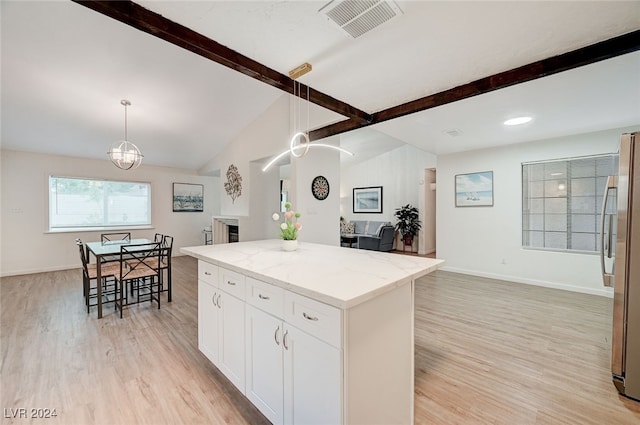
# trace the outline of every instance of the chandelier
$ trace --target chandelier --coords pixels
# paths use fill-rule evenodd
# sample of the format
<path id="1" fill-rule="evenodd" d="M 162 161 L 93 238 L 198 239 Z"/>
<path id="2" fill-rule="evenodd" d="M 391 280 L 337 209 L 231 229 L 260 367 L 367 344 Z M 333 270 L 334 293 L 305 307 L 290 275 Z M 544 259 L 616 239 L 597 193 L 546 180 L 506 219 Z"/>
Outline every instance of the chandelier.
<path id="1" fill-rule="evenodd" d="M 109 157 L 113 164 L 119 168 L 125 170 L 135 169 L 141 164 L 143 156 L 137 146 L 133 143 L 128 141 L 127 128 L 127 107 L 131 105 L 131 102 L 123 99 L 120 103 L 124 106 L 125 110 L 124 140 L 116 142 L 112 145 L 108 152 Z"/>
<path id="2" fill-rule="evenodd" d="M 295 79 L 312 70 L 311 64 L 306 63 L 289 72 L 289 76 L 293 79 L 293 99 L 290 107 L 291 111 L 290 124 L 293 124 L 293 135 L 289 142 L 289 148 L 272 158 L 262 169 L 264 173 L 274 164 L 287 155 L 297 158 L 302 158 L 307 154 L 310 148 L 327 148 L 337 150 L 343 153 L 353 156 L 353 153 L 341 147 L 323 143 L 311 142 L 309 137 L 308 130 L 305 133 L 301 128 L 301 104 L 303 99 L 301 91 L 301 83 Z M 306 127 L 309 128 L 309 87 L 307 84 L 306 89 Z"/>

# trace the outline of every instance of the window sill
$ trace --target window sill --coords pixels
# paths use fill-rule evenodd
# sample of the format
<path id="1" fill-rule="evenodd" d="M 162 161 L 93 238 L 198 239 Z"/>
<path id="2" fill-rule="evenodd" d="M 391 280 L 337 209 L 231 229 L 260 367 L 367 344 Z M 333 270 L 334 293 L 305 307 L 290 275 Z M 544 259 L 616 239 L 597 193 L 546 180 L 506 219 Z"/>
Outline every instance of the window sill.
<path id="1" fill-rule="evenodd" d="M 121 226 L 99 227 L 86 227 L 70 228 L 50 229 L 44 232 L 46 234 L 71 233 L 92 232 L 108 232 L 117 231 L 140 230 L 145 230 L 154 229 L 153 225 L 143 225 L 139 226 Z"/>

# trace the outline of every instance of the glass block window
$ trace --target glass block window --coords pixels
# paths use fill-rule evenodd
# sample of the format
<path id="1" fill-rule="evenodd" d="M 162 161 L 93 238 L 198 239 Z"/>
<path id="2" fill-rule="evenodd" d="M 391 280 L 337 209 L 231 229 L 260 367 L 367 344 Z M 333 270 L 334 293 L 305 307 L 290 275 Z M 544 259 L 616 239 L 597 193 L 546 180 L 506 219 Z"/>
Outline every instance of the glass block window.
<path id="1" fill-rule="evenodd" d="M 614 154 L 602 155 L 522 164 L 522 192 L 523 196 L 522 217 L 522 243 L 525 248 L 589 252 L 600 252 L 600 225 L 603 197 L 608 176 L 618 174 L 618 155 Z M 616 210 L 616 201 L 614 195 L 608 202 L 606 214 L 614 214 Z"/>
<path id="2" fill-rule="evenodd" d="M 151 224 L 151 183 L 100 180 L 49 176 L 49 231 L 58 231 L 66 229 L 109 229 L 115 227 L 142 226 Z"/>

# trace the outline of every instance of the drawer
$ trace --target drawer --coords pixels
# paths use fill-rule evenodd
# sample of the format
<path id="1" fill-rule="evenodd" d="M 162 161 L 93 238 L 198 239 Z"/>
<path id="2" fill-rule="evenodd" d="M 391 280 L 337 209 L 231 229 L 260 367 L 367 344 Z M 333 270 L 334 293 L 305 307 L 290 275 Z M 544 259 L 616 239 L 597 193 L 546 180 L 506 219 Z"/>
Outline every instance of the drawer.
<path id="1" fill-rule="evenodd" d="M 246 299 L 245 298 L 245 275 L 220 267 L 219 272 L 219 283 L 218 287 L 228 293 L 242 300 Z"/>
<path id="2" fill-rule="evenodd" d="M 285 289 L 248 277 L 246 279 L 246 301 L 250 304 L 260 309 L 281 319 L 283 318 L 284 295 Z"/>
<path id="3" fill-rule="evenodd" d="M 198 263 L 198 279 L 216 287 L 218 287 L 218 266 L 199 260 Z"/>
<path id="4" fill-rule="evenodd" d="M 284 318 L 285 322 L 295 326 L 311 335 L 328 343 L 338 348 L 342 348 L 342 337 L 341 333 L 342 329 L 342 313 L 340 309 L 285 290 L 285 311 Z"/>

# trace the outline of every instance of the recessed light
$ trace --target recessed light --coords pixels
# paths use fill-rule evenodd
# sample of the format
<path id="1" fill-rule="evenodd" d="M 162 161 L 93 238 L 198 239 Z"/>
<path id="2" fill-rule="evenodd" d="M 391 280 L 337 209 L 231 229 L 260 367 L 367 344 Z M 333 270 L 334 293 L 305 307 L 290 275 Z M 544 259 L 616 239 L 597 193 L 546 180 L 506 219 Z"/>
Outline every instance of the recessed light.
<path id="1" fill-rule="evenodd" d="M 555 172 L 553 173 L 549 174 L 552 176 L 559 176 L 565 174 L 561 172 Z"/>
<path id="2" fill-rule="evenodd" d="M 524 124 L 531 121 L 533 117 L 527 116 L 520 116 L 522 117 L 517 117 L 504 121 L 504 125 L 511 126 L 519 125 Z"/>

